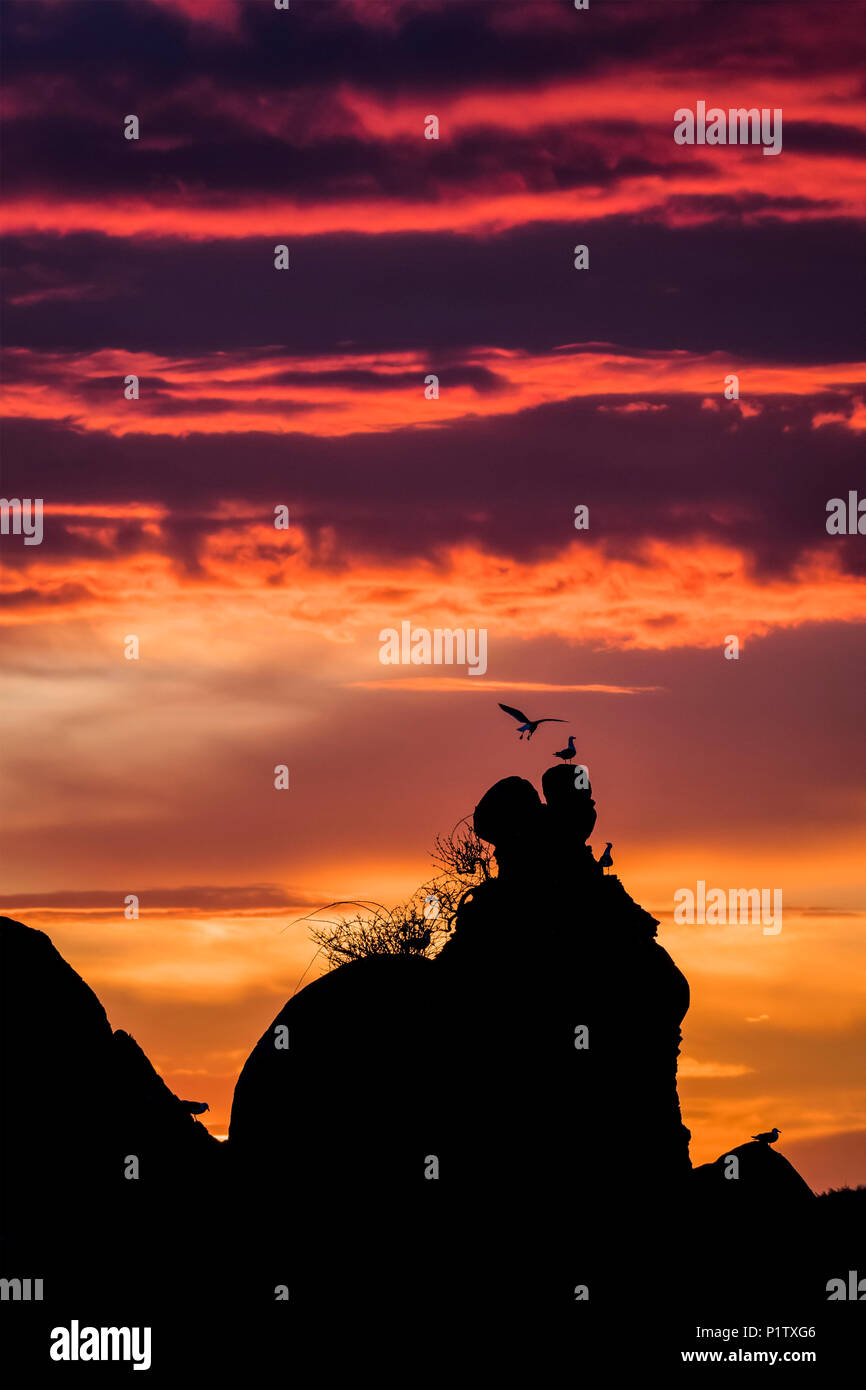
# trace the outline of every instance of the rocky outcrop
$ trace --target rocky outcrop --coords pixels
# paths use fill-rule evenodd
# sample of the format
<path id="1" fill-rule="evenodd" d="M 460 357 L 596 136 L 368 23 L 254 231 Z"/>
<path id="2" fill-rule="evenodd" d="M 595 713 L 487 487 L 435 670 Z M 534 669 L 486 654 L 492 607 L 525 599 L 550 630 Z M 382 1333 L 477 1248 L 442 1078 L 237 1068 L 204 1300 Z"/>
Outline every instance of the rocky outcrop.
<path id="1" fill-rule="evenodd" d="M 661 1210 L 666 1215 L 690 1174 L 688 1139 L 676 1094 L 676 1062 L 689 985 L 654 937 L 657 924 L 612 877 L 605 877 L 583 841 L 595 820 L 591 794 L 576 796 L 572 771 L 558 767 L 545 776 L 548 806 L 524 779 L 507 778 L 489 791 L 476 810 L 476 830 L 496 847 L 499 875 L 465 897 L 452 938 L 435 960 L 381 955 L 344 965 L 297 993 L 265 1031 L 242 1071 L 234 1097 L 229 1145 L 241 1200 L 264 1241 L 306 1243 L 302 1279 L 308 1287 L 311 1251 L 374 1241 L 381 1259 L 404 1228 L 425 1231 L 405 1269 L 435 1268 L 438 1248 L 454 1282 L 453 1247 L 467 1250 L 466 1267 L 506 1281 L 524 1303 L 566 1287 L 576 1248 L 587 1250 L 596 1216 L 604 1215 L 603 1240 Z M 287 1212 L 285 1194 L 315 1194 L 315 1206 L 295 1197 Z M 362 1212 L 374 1216 L 365 1232 Z"/>
<path id="2" fill-rule="evenodd" d="M 123 1031 L 112 1032 L 104 1009 L 91 989 L 57 951 L 46 934 L 8 918 L 0 918 L 0 1065 L 2 1069 L 2 1222 L 6 1238 L 26 1240 L 28 1248 L 59 1248 L 70 1240 L 74 1220 L 83 1221 L 89 1240 L 109 1242 L 141 1223 L 142 1238 L 154 1238 L 171 1226 L 213 1179 L 221 1146 L 184 1111 L 133 1038 Z M 139 1178 L 132 1180 L 123 1176 L 129 1155 L 138 1160 Z"/>
<path id="3" fill-rule="evenodd" d="M 758 1217 L 762 1222 L 780 1213 L 790 1218 L 798 1212 L 811 1210 L 816 1199 L 812 1190 L 789 1161 L 766 1143 L 753 1141 L 734 1147 L 711 1163 L 699 1166 L 693 1173 L 693 1190 L 697 1198 L 723 1216 L 741 1216 L 748 1221 Z"/>

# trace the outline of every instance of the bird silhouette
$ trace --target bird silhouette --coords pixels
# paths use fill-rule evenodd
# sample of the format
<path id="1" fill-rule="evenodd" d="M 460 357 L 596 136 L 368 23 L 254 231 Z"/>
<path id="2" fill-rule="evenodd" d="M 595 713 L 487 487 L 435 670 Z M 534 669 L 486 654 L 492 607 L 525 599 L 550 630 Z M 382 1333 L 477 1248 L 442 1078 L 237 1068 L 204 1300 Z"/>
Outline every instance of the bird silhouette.
<path id="1" fill-rule="evenodd" d="M 556 752 L 554 756 L 567 762 L 572 761 L 576 756 L 576 752 L 574 736 L 570 734 L 567 748 Z"/>
<path id="2" fill-rule="evenodd" d="M 607 842 L 605 850 L 598 862 L 603 869 L 610 869 L 613 865 L 613 860 L 610 852 L 612 847 L 612 842 Z"/>
<path id="3" fill-rule="evenodd" d="M 196 1115 L 202 1114 L 210 1109 L 208 1102 L 195 1102 L 184 1100 L 179 1101 L 183 1108 L 191 1114 Z"/>
<path id="4" fill-rule="evenodd" d="M 528 741 L 540 725 L 545 722 L 567 722 L 561 719 L 549 718 L 530 720 L 524 713 L 517 709 L 500 703 L 499 707 L 513 718 L 519 721 L 518 733 L 521 740 L 525 737 Z"/>
<path id="5" fill-rule="evenodd" d="M 768 1145 L 776 1142 L 781 1132 L 776 1126 L 772 1130 L 749 1136 L 754 1140 Z"/>

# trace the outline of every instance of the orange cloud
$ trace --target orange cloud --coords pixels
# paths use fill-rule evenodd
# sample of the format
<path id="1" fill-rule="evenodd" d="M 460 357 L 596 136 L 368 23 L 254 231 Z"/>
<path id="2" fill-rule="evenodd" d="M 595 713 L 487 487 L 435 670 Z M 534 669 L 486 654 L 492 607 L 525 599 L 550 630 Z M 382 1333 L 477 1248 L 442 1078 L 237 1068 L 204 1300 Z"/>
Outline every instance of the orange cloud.
<path id="1" fill-rule="evenodd" d="M 816 429 L 829 424 L 839 424 L 855 433 L 866 429 L 866 401 L 861 399 L 854 402 L 852 409 L 848 412 L 829 412 L 817 413 L 812 420 L 812 428 Z"/>
<path id="2" fill-rule="evenodd" d="M 378 680 L 348 682 L 349 688 L 384 689 L 429 693 L 460 693 L 473 690 L 484 692 L 495 690 L 517 692 L 572 692 L 614 694 L 630 694 L 645 693 L 659 688 L 651 686 L 622 686 L 602 684 L 554 684 L 542 682 L 518 681 L 499 682 L 485 679 L 446 677 L 417 676 L 404 678 L 400 677 Z"/>
<path id="3" fill-rule="evenodd" d="M 722 392 L 726 374 L 738 373 L 742 391 L 752 396 L 807 395 L 856 387 L 866 378 L 866 362 L 819 364 L 770 364 L 717 352 L 702 355 L 674 349 L 636 355 L 600 345 L 593 352 L 571 343 L 549 354 L 535 354 L 493 347 L 472 348 L 441 363 L 417 352 L 333 354 L 310 358 L 265 354 L 254 360 L 222 353 L 196 358 L 105 350 L 71 357 L 12 348 L 7 353 L 19 379 L 8 383 L 1 410 L 4 415 L 71 422 L 78 429 L 179 436 L 192 432 L 208 433 L 301 431 L 322 437 L 445 424 L 462 418 L 503 415 L 571 398 L 614 395 L 630 398 L 621 405 L 600 404 L 599 410 L 657 414 L 667 405 L 633 397 L 652 393 L 680 396 Z M 814 423 L 844 422 L 854 429 L 865 416 L 861 405 L 850 415 L 817 415 Z M 128 372 L 140 376 L 141 398 L 126 401 L 122 386 Z M 425 398 L 425 379 L 431 371 L 439 377 L 439 399 Z M 479 373 L 477 385 L 459 379 L 466 370 Z M 753 415 L 757 411 L 741 401 L 738 415 Z M 362 391 L 352 373 L 367 375 Z M 291 384 L 273 380 L 291 373 Z"/>
<path id="4" fill-rule="evenodd" d="M 351 646 L 362 638 L 368 653 L 373 634 L 403 618 L 425 626 L 482 626 L 501 636 L 548 635 L 610 647 L 662 650 L 681 645 L 715 647 L 733 630 L 741 640 L 809 622 L 854 622 L 866 619 L 866 579 L 845 573 L 835 555 L 819 550 L 803 558 L 790 574 L 757 578 L 740 550 L 715 544 L 646 541 L 637 548 L 634 559 L 610 558 L 602 548 L 571 543 L 553 557 L 526 564 L 466 546 L 444 552 L 436 563 L 418 558 L 401 564 L 399 596 L 392 592 L 394 573 L 380 562 L 353 556 L 350 566 L 326 567 L 301 527 L 292 527 L 292 541 L 281 555 L 272 526 L 244 523 L 242 507 L 235 527 L 213 534 L 203 542 L 200 576 L 194 581 L 195 604 L 210 644 L 230 643 L 252 621 L 277 621 L 320 642 Z M 76 611 L 117 626 L 119 613 L 150 612 L 156 601 L 170 629 L 173 607 L 189 605 L 190 581 L 180 578 L 167 555 L 141 553 L 75 561 L 73 585 L 69 566 L 41 556 L 28 562 L 26 592 L 17 578 L 7 573 L 3 591 L 10 600 L 6 623 L 63 622 Z"/>
<path id="5" fill-rule="evenodd" d="M 295 249 L 295 267 L 301 265 L 298 238 L 333 233 L 457 232 L 488 235 L 531 222 L 573 222 L 579 229 L 604 216 L 644 214 L 672 226 L 691 226 L 713 221 L 720 214 L 712 199 L 719 196 L 747 200 L 750 193 L 762 200 L 768 195 L 767 174 L 757 162 L 751 172 L 738 167 L 742 151 L 730 148 L 731 167 L 719 166 L 709 178 L 704 170 L 692 175 L 686 163 L 680 176 L 667 173 L 625 177 L 620 181 L 560 190 L 461 192 L 410 202 L 374 194 L 368 199 L 347 198 L 316 203 L 298 203 L 259 195 L 247 199 L 233 192 L 215 205 L 212 194 L 198 202 L 187 192 L 155 201 L 144 197 L 121 197 L 89 200 L 35 195 L 7 196 L 0 212 L 0 234 L 99 232 L 107 236 L 203 239 L 257 239 L 271 256 L 273 245 L 285 242 Z M 784 152 L 785 168 L 771 183 L 771 198 L 798 200 L 791 206 L 758 203 L 740 214 L 742 222 L 758 222 L 767 217 L 796 222 L 833 216 L 863 216 L 862 166 L 848 155 L 825 155 L 820 164 L 808 157 Z M 828 190 L 832 190 L 830 210 L 826 205 Z"/>

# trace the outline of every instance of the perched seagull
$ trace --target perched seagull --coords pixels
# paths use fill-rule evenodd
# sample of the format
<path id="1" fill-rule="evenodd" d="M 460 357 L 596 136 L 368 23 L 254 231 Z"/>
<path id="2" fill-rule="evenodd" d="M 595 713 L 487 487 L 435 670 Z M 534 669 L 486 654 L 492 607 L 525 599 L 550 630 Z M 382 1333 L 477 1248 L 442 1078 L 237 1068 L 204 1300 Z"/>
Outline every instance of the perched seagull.
<path id="1" fill-rule="evenodd" d="M 567 762 L 572 761 L 576 756 L 575 740 L 573 735 L 569 735 L 568 748 L 556 752 L 554 756 Z"/>
<path id="2" fill-rule="evenodd" d="M 598 861 L 603 870 L 611 868 L 613 864 L 612 856 L 610 852 L 612 847 L 612 842 L 607 842 L 606 847 L 599 861 Z"/>
<path id="3" fill-rule="evenodd" d="M 542 722 L 567 722 L 561 719 L 549 718 L 534 720 L 530 720 L 524 713 L 517 709 L 500 703 L 499 707 L 513 718 L 519 721 L 518 733 L 521 740 L 525 737 L 529 740 Z"/>
<path id="4" fill-rule="evenodd" d="M 750 1136 L 753 1140 L 769 1145 L 775 1143 L 781 1132 L 778 1128 L 774 1127 L 773 1129 L 767 1132 L 760 1133 L 756 1135 Z"/>
<path id="5" fill-rule="evenodd" d="M 181 1100 L 181 1106 L 191 1114 L 196 1115 L 201 1114 L 209 1110 L 209 1104 L 206 1102 L 194 1102 Z"/>

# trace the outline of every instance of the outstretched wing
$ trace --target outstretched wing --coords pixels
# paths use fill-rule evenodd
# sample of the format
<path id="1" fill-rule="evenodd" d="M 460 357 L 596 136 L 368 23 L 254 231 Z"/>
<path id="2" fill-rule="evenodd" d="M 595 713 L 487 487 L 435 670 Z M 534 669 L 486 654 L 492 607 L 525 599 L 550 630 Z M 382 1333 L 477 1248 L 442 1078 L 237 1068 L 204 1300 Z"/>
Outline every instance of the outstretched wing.
<path id="1" fill-rule="evenodd" d="M 538 724 L 546 722 L 567 722 L 563 719 L 553 718 L 546 718 L 535 721 Z"/>
<path id="2" fill-rule="evenodd" d="M 531 722 L 526 715 L 516 708 L 510 707 L 500 703 L 499 706 L 504 712 L 523 723 L 529 723 Z"/>

